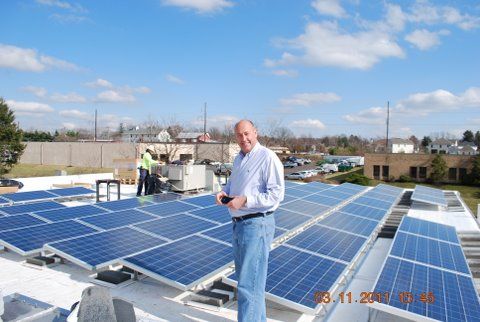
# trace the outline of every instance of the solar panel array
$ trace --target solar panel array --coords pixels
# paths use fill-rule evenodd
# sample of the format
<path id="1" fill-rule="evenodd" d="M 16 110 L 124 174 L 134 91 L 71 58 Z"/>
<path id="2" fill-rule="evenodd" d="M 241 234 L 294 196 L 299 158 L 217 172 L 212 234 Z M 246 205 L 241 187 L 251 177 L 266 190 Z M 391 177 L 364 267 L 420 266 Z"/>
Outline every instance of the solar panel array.
<path id="1" fill-rule="evenodd" d="M 440 206 L 447 207 L 448 203 L 442 190 L 423 186 L 419 185 L 416 185 L 415 189 L 411 197 L 412 200 L 426 203 Z"/>
<path id="2" fill-rule="evenodd" d="M 67 197 L 81 196 L 86 195 L 93 195 L 95 192 L 92 190 L 82 187 L 73 187 L 71 188 L 65 188 L 46 190 L 34 191 L 22 192 L 10 193 L 2 195 L 2 201 L 5 200 L 5 203 L 9 204 L 16 203 L 21 203 L 32 202 L 41 200 L 56 199 Z"/>
<path id="3" fill-rule="evenodd" d="M 369 305 L 377 309 L 409 319 L 416 320 L 423 318 L 430 318 L 442 321 L 480 321 L 480 300 L 464 254 L 453 227 L 410 217 L 404 217 L 392 244 L 392 246 L 374 287 L 373 294 L 389 294 L 388 298 L 383 296 L 381 300 Z"/>
<path id="4" fill-rule="evenodd" d="M 294 227 L 297 223 L 301 224 L 302 220 L 287 218 L 291 213 L 293 218 L 303 217 L 303 222 L 315 222 L 315 217 L 322 218 L 270 252 L 266 289 L 268 298 L 303 312 L 314 314 L 320 310 L 321 305 L 315 302 L 315 292 L 322 291 L 331 291 L 340 286 L 339 282 L 360 255 L 389 212 L 395 201 L 399 199 L 403 189 L 380 185 L 348 203 L 346 201 L 364 191 L 365 187 L 349 184 L 345 184 L 315 193 L 311 193 L 295 202 L 295 206 L 283 205 L 278 210 L 280 222 L 286 222 L 289 228 Z M 231 285 L 236 285 L 236 277 L 234 273 L 227 277 L 225 281 Z M 325 207 L 315 209 L 310 203 Z M 363 204 L 365 199 L 373 201 L 367 205 Z M 329 216 L 323 216 L 324 211 L 330 211 Z M 330 199 L 337 199 L 337 204 L 333 203 Z"/>

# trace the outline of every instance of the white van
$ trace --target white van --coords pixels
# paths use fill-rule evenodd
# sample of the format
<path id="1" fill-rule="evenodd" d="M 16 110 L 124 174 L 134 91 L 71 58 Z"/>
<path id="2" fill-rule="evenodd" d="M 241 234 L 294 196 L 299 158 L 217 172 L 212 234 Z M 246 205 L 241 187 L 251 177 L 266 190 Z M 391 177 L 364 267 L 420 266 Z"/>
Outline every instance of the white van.
<path id="1" fill-rule="evenodd" d="M 338 172 L 338 166 L 335 164 L 323 164 L 320 168 L 320 172 L 323 173 L 331 173 Z"/>

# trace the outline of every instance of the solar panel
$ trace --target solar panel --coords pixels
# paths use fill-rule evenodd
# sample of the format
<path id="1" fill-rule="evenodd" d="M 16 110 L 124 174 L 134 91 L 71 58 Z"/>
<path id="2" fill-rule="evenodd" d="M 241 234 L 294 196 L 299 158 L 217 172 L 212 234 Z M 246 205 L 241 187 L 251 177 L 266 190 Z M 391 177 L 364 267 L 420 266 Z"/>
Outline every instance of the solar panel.
<path id="1" fill-rule="evenodd" d="M 95 194 L 95 191 L 88 189 L 84 187 L 72 187 L 70 188 L 66 188 L 54 189 L 48 190 L 49 193 L 62 197 L 78 196 L 83 195 L 91 195 Z"/>
<path id="2" fill-rule="evenodd" d="M 10 203 L 10 201 L 0 196 L 0 205 L 5 205 Z"/>
<path id="3" fill-rule="evenodd" d="M 158 216 L 163 217 L 170 216 L 175 214 L 187 212 L 199 209 L 199 207 L 188 204 L 178 201 L 171 201 L 160 204 L 156 204 L 142 207 L 138 209 L 152 214 Z"/>
<path id="4" fill-rule="evenodd" d="M 480 321 L 480 300 L 471 277 L 408 261 L 395 258 L 388 256 L 374 288 L 373 294 L 389 294 L 387 298 L 383 295 L 381 303 L 375 302 L 369 306 L 413 320 L 419 320 L 422 316 L 442 321 Z"/>
<path id="5" fill-rule="evenodd" d="M 299 190 L 303 191 L 307 193 L 313 193 L 321 191 L 332 188 L 332 186 L 318 182 L 310 182 L 312 183 L 302 184 L 298 184 L 295 188 L 295 190 Z"/>
<path id="6" fill-rule="evenodd" d="M 47 244 L 45 248 L 84 267 L 91 270 L 101 268 L 118 262 L 120 259 L 151 248 L 164 244 L 166 242 L 159 238 L 148 235 L 128 227 L 124 227 L 118 229 L 100 232 L 63 241 Z"/>
<path id="7" fill-rule="evenodd" d="M 386 210 L 379 209 L 364 205 L 352 203 L 350 203 L 339 209 L 339 210 L 345 213 L 350 214 L 357 216 L 379 221 L 383 219 L 387 212 Z"/>
<path id="8" fill-rule="evenodd" d="M 379 193 L 373 191 L 369 191 L 363 195 L 365 197 L 381 200 L 392 203 L 392 204 L 396 201 L 398 197 L 397 196 L 387 195 Z"/>
<path id="9" fill-rule="evenodd" d="M 314 194 L 306 197 L 301 200 L 306 200 L 312 202 L 324 205 L 329 207 L 333 207 L 338 205 L 344 201 L 334 198 L 328 197 L 320 193 L 318 194 Z"/>
<path id="10" fill-rule="evenodd" d="M 285 189 L 285 195 L 292 196 L 292 197 L 301 198 L 309 194 L 314 193 L 314 191 L 308 192 L 303 191 L 295 188 Z"/>
<path id="11" fill-rule="evenodd" d="M 134 225 L 139 228 L 170 240 L 174 240 L 206 230 L 219 225 L 186 214 L 180 214 L 173 216 L 167 217 L 141 224 Z"/>
<path id="12" fill-rule="evenodd" d="M 329 189 L 331 190 L 326 190 L 318 193 L 318 195 L 329 197 L 337 199 L 341 201 L 344 201 L 350 198 L 353 195 L 347 193 L 334 190 L 335 189 Z"/>
<path id="13" fill-rule="evenodd" d="M 127 210 L 119 211 L 97 215 L 88 217 L 80 218 L 80 220 L 86 223 L 93 225 L 102 229 L 110 229 L 130 225 L 158 218 L 154 216 L 141 212 L 135 209 L 131 209 Z"/>
<path id="14" fill-rule="evenodd" d="M 125 259 L 121 261 L 124 265 L 135 270 L 162 281 L 172 286 L 185 290 L 189 289 L 216 274 L 230 265 L 233 260 L 232 250 L 230 246 L 199 236 L 192 236 L 192 237 L 167 244 Z"/>
<path id="15" fill-rule="evenodd" d="M 196 206 L 203 207 L 207 207 L 215 205 L 215 195 L 205 195 L 203 196 L 188 198 L 183 199 L 182 201 Z"/>
<path id="16" fill-rule="evenodd" d="M 310 216 L 315 217 L 322 214 L 330 209 L 330 207 L 324 206 L 318 204 L 303 200 L 297 200 L 299 201 L 289 203 L 282 205 L 282 208 L 285 209 L 303 214 Z"/>
<path id="17" fill-rule="evenodd" d="M 189 214 L 194 214 L 192 215 L 198 216 L 205 219 L 212 220 L 219 223 L 227 223 L 231 222 L 231 216 L 229 212 L 227 207 L 221 206 L 214 206 L 212 207 L 198 209 L 191 211 L 189 211 Z"/>
<path id="18" fill-rule="evenodd" d="M 72 219 L 84 217 L 104 213 L 108 211 L 91 205 L 81 205 L 83 206 L 68 207 L 57 209 L 42 211 L 38 211 L 34 213 L 34 214 L 52 222 L 54 222 Z"/>
<path id="19" fill-rule="evenodd" d="M 454 243 L 460 244 L 454 227 L 440 224 L 407 216 L 404 216 L 398 230 L 410 233 L 424 236 Z"/>
<path id="20" fill-rule="evenodd" d="M 379 209 L 388 210 L 392 207 L 392 203 L 383 201 L 382 200 L 374 199 L 362 196 L 352 201 L 357 204 L 361 204 L 377 208 Z"/>
<path id="21" fill-rule="evenodd" d="M 449 205 L 448 204 L 445 198 L 443 191 L 439 189 L 436 189 L 418 185 L 416 185 L 415 189 L 411 197 L 412 200 L 445 207 Z"/>
<path id="22" fill-rule="evenodd" d="M 311 217 L 287 210 L 280 207 L 274 212 L 275 222 L 276 226 L 285 229 L 290 230 L 300 226 L 312 219 Z"/>
<path id="23" fill-rule="evenodd" d="M 301 184 L 291 181 L 285 180 L 285 188 L 287 188 L 296 187 L 300 185 Z"/>
<path id="24" fill-rule="evenodd" d="M 22 214 L 24 215 L 10 216 L 0 217 L 0 231 L 2 231 L 19 228 L 37 225 L 46 223 L 46 222 L 27 214 Z"/>
<path id="25" fill-rule="evenodd" d="M 367 187 L 355 184 L 349 183 L 342 183 L 340 187 L 347 189 L 349 189 L 357 192 L 358 193 L 363 191 L 368 188 Z"/>
<path id="26" fill-rule="evenodd" d="M 96 206 L 107 210 L 114 211 L 124 210 L 150 205 L 153 203 L 147 200 L 150 198 L 142 197 L 138 197 L 136 198 L 132 198 L 120 200 L 111 201 L 96 203 Z"/>
<path id="27" fill-rule="evenodd" d="M 280 203 L 283 204 L 299 199 L 298 197 L 294 197 L 286 194 L 285 193 L 283 201 Z"/>
<path id="28" fill-rule="evenodd" d="M 144 199 L 151 202 L 156 203 L 162 203 L 175 200 L 182 199 L 182 195 L 180 195 L 176 193 L 162 193 L 158 194 L 150 195 L 142 197 Z"/>
<path id="29" fill-rule="evenodd" d="M 366 237 L 370 236 L 375 229 L 378 225 L 378 222 L 363 218 L 343 213 L 338 211 L 331 214 L 327 217 L 319 221 L 317 224 L 341 230 Z"/>
<path id="30" fill-rule="evenodd" d="M 469 268 L 460 245 L 427 238 L 398 231 L 391 249 L 391 255 L 443 268 L 468 274 L 470 274 Z"/>
<path id="31" fill-rule="evenodd" d="M 286 241 L 287 244 L 319 254 L 324 255 L 347 262 L 351 261 L 362 247 L 367 239 L 363 237 L 340 231 L 317 225 L 313 225 L 298 235 Z"/>
<path id="32" fill-rule="evenodd" d="M 323 291 L 329 291 L 336 283 L 347 265 L 326 258 L 286 246 L 281 245 L 270 252 L 266 284 L 267 297 L 275 299 L 280 302 L 298 309 L 302 311 L 313 312 L 317 310 L 319 304 L 316 302 L 315 293 Z M 227 277 L 232 280 L 236 281 L 235 273 Z"/>
<path id="33" fill-rule="evenodd" d="M 74 221 L 69 220 L 61 222 L 40 225 L 0 232 L 0 243 L 6 247 L 11 249 L 25 256 L 33 253 L 40 252 L 44 244 L 65 239 L 88 234 L 97 231 L 94 229 Z"/>
<path id="34" fill-rule="evenodd" d="M 33 201 L 45 199 L 52 199 L 56 197 L 56 195 L 52 194 L 47 191 L 29 191 L 27 192 L 18 192 L 14 193 L 4 194 L 3 197 L 4 198 L 12 202 L 20 202 Z"/>
<path id="35" fill-rule="evenodd" d="M 39 202 L 27 204 L 17 205 L 2 207 L 0 210 L 4 213 L 10 215 L 16 215 L 35 212 L 45 210 L 63 208 L 66 206 L 53 201 L 46 201 L 44 202 Z"/>

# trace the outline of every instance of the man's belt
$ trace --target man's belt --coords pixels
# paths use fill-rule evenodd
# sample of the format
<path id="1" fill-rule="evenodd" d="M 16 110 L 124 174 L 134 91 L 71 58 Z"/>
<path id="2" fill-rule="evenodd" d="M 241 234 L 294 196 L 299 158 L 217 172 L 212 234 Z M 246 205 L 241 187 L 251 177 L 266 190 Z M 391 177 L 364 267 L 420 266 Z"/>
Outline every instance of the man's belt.
<path id="1" fill-rule="evenodd" d="M 232 217 L 232 221 L 236 222 L 243 221 L 247 219 L 249 219 L 259 217 L 265 217 L 273 213 L 273 211 L 269 211 L 264 213 L 262 212 L 254 213 L 241 216 L 236 217 Z"/>

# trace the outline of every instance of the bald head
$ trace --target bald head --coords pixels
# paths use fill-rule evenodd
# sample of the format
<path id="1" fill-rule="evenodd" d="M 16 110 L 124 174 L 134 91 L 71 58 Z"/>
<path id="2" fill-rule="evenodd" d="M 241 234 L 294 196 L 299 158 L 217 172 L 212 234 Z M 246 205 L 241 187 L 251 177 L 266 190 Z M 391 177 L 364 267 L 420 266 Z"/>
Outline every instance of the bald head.
<path id="1" fill-rule="evenodd" d="M 234 129 L 235 133 L 236 140 L 241 149 L 244 154 L 248 153 L 251 151 L 258 141 L 257 136 L 257 131 L 252 121 L 244 119 L 237 122 Z"/>

